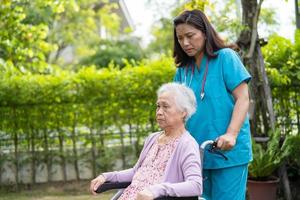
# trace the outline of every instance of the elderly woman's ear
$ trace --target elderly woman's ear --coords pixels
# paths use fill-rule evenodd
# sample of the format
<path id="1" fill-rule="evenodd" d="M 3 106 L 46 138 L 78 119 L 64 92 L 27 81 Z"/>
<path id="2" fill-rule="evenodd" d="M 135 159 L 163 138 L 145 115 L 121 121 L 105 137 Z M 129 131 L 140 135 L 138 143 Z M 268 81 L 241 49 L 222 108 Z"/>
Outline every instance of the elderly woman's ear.
<path id="1" fill-rule="evenodd" d="M 186 121 L 187 115 L 188 115 L 186 111 L 182 111 L 182 116 L 184 123 Z"/>

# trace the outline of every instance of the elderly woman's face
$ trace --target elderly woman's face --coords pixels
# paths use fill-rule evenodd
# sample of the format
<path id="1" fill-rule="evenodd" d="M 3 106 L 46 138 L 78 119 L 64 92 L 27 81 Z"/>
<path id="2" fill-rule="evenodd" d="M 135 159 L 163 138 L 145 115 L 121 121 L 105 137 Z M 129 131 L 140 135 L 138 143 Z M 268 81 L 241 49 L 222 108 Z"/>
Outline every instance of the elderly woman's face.
<path id="1" fill-rule="evenodd" d="M 156 105 L 157 103 L 156 115 L 156 119 L 160 127 L 160 128 L 165 129 L 169 127 L 174 127 L 180 124 L 184 123 L 185 112 L 180 111 L 177 107 L 175 101 L 175 100 L 171 93 L 167 92 L 164 92 L 166 93 L 163 93 L 159 96 Z"/>

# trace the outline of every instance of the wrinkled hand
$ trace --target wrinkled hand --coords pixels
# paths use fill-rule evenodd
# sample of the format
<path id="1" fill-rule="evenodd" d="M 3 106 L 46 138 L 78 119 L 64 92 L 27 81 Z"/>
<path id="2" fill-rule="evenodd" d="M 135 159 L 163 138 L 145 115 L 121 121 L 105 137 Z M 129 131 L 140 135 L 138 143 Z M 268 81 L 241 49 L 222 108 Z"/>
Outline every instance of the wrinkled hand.
<path id="1" fill-rule="evenodd" d="M 102 174 L 100 175 L 91 181 L 90 186 L 90 192 L 94 195 L 98 194 L 95 192 L 99 186 L 103 184 L 106 180 L 104 176 Z"/>
<path id="2" fill-rule="evenodd" d="M 146 189 L 142 191 L 137 194 L 137 199 L 135 200 L 153 200 L 154 198 L 152 193 Z"/>
<path id="3" fill-rule="evenodd" d="M 236 142 L 236 138 L 237 136 L 233 134 L 229 133 L 227 133 L 221 136 L 217 139 L 217 147 L 221 149 L 222 150 L 229 150 L 233 148 L 235 146 Z"/>

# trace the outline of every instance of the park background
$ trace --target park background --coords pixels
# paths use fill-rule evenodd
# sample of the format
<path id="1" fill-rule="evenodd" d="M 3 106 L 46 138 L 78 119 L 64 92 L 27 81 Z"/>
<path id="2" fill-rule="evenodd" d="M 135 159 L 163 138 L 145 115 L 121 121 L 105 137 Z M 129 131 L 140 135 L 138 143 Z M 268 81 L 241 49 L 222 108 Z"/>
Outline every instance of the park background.
<path id="1" fill-rule="evenodd" d="M 1 0 L 0 9 L 0 182 L 1 189 L 0 199 L 93 199 L 88 194 L 88 181 L 103 171 L 127 168 L 134 164 L 143 144 L 143 140 L 149 133 L 159 130 L 155 122 L 155 106 L 156 90 L 161 84 L 172 80 L 175 70 L 172 54 L 172 18 L 185 9 L 198 8 L 205 11 L 215 27 L 228 42 L 238 42 L 241 47 L 240 56 L 254 78 L 250 86 L 252 106 L 250 112 L 252 134 L 264 149 L 268 148 L 267 139 L 279 132 L 278 147 L 270 152 L 269 162 L 276 162 L 276 168 L 272 173 L 288 181 L 291 198 L 299 199 L 299 185 L 300 104 L 299 99 L 300 83 L 300 50 L 299 15 L 300 6 L 297 0 L 291 1 L 277 0 L 275 4 L 284 7 L 292 4 L 294 9 L 284 15 L 291 20 L 279 20 L 278 16 L 282 16 L 270 1 L 245 1 L 229 0 L 225 2 L 217 0 L 211 1 L 194 0 L 190 1 L 166 1 L 150 0 L 143 2 L 143 7 L 135 7 L 128 1 L 104 0 Z M 290 142 L 288 153 L 281 161 L 276 160 L 287 137 Z M 281 182 L 276 194 L 279 199 L 288 199 L 286 184 Z M 249 57 L 253 37 L 257 33 L 254 40 L 255 49 Z M 150 32 L 143 31 L 144 24 L 150 23 Z M 136 24 L 132 16 L 143 13 Z M 98 199 L 109 198 L 109 194 Z M 256 9 L 259 15 L 255 17 Z"/>

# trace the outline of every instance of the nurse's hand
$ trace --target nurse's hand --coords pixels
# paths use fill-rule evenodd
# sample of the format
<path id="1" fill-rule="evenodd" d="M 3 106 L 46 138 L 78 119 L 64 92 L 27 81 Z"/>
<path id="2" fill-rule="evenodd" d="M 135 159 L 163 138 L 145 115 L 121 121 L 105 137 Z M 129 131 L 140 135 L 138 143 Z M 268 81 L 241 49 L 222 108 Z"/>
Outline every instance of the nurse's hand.
<path id="1" fill-rule="evenodd" d="M 137 194 L 137 199 L 135 200 L 152 200 L 154 199 L 153 195 L 149 190 L 145 189 L 144 190 L 140 192 Z"/>
<path id="2" fill-rule="evenodd" d="M 221 149 L 222 150 L 229 150 L 233 148 L 235 146 L 236 142 L 236 137 L 238 137 L 234 134 L 230 133 L 225 133 L 224 135 L 220 136 L 217 140 L 217 147 Z"/>

